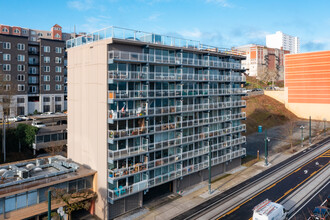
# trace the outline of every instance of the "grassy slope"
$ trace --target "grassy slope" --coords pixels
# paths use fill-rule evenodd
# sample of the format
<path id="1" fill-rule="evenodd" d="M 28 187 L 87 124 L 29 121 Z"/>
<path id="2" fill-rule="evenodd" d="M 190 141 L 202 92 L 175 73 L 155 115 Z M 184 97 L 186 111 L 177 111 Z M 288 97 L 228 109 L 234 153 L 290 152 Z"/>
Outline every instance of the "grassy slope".
<path id="1" fill-rule="evenodd" d="M 284 104 L 283 104 L 268 96 L 262 95 L 263 96 L 258 96 L 246 98 L 247 102 L 247 107 L 243 109 L 247 115 L 246 126 L 247 124 L 247 130 L 246 134 L 250 134 L 257 131 L 258 125 L 262 125 L 264 129 L 284 124 L 291 119 L 295 120 L 297 117 L 291 112 L 285 108 Z"/>

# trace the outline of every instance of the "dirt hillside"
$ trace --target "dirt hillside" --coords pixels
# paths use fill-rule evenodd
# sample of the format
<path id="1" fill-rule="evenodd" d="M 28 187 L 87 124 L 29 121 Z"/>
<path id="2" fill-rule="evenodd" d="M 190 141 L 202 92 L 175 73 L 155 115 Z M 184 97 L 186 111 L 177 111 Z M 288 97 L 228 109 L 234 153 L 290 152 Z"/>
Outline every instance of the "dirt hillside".
<path id="1" fill-rule="evenodd" d="M 270 97 L 265 95 L 250 97 L 243 98 L 247 101 L 247 107 L 241 110 L 246 112 L 247 116 L 247 120 L 245 122 L 247 126 L 247 130 L 246 135 L 256 132 L 259 124 L 264 128 L 269 128 L 275 126 L 282 125 L 290 120 L 294 120 L 298 119 L 297 116 L 285 108 L 284 104 L 281 103 L 274 99 Z"/>

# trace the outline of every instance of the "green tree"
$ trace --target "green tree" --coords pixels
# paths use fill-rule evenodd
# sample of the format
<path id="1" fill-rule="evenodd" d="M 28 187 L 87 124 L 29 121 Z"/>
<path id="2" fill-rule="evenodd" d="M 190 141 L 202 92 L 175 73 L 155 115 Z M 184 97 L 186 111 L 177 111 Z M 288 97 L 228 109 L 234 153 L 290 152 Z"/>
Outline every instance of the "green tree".
<path id="1" fill-rule="evenodd" d="M 30 147 L 32 147 L 32 143 L 33 144 L 35 140 L 35 136 L 38 130 L 39 129 L 35 127 L 30 125 L 27 125 L 26 129 L 25 130 L 25 138 L 24 140 L 26 144 Z"/>
<path id="2" fill-rule="evenodd" d="M 16 129 L 16 136 L 19 142 L 19 152 L 21 152 L 21 147 L 23 145 L 21 144 L 26 145 L 25 140 L 25 135 L 26 137 L 25 132 L 26 130 L 28 125 L 26 124 L 21 123 L 19 124 L 18 125 Z"/>

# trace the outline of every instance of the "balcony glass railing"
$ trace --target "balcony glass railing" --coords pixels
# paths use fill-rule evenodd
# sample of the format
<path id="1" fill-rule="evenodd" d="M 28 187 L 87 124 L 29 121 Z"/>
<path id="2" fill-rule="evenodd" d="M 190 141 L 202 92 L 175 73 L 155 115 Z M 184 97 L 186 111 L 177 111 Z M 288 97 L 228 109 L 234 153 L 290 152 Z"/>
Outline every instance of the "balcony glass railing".
<path id="1" fill-rule="evenodd" d="M 125 110 L 116 111 L 112 110 L 108 110 L 108 117 L 111 119 L 120 119 L 135 118 L 144 116 L 148 115 L 149 116 L 161 114 L 173 114 L 186 112 L 197 111 L 207 110 L 218 109 L 233 108 L 238 107 L 242 107 L 246 106 L 246 101 L 244 100 L 240 100 L 242 101 L 223 102 L 206 104 L 184 105 L 162 107 L 150 108 L 147 109 L 142 107 L 130 110 L 131 109 Z"/>
<path id="2" fill-rule="evenodd" d="M 188 127 L 197 127 L 206 125 L 210 125 L 215 123 L 219 123 L 232 120 L 239 120 L 244 119 L 246 118 L 246 114 L 247 113 L 243 112 L 242 113 L 226 115 L 222 116 L 211 117 L 199 119 L 196 119 L 184 121 L 169 123 L 162 123 L 161 125 L 149 126 L 143 126 L 135 128 L 130 129 L 114 130 L 110 130 L 109 133 L 109 138 L 112 139 L 117 139 L 135 136 L 146 134 L 152 134 L 161 132 L 166 131 L 171 131 Z"/>
<path id="3" fill-rule="evenodd" d="M 165 45 L 170 46 L 181 47 L 198 50 L 211 52 L 232 55 L 237 55 L 244 56 L 245 52 L 229 49 L 216 47 L 202 44 L 198 41 L 186 39 L 164 35 L 162 35 L 135 30 L 117 27 L 112 26 L 101 30 L 66 41 L 66 47 L 68 48 L 75 47 L 94 42 L 105 39 L 112 38 L 122 39 L 132 41 L 145 42 L 149 43 Z"/>
<path id="4" fill-rule="evenodd" d="M 156 55 L 152 55 L 148 54 L 131 52 L 121 51 L 109 51 L 108 54 L 109 61 L 113 59 L 117 60 L 121 60 L 139 62 L 146 62 L 166 64 L 177 65 L 199 66 L 200 67 L 209 67 L 229 69 L 241 69 L 241 63 L 237 62 L 215 61 L 206 59 L 201 59 L 187 58 L 170 56 Z"/>
<path id="5" fill-rule="evenodd" d="M 136 193 L 143 190 L 178 178 L 187 175 L 207 168 L 209 165 L 208 161 L 203 161 L 203 162 L 185 167 L 181 165 L 174 170 L 162 175 L 160 175 L 154 178 L 148 179 L 142 181 L 129 186 L 120 186 L 112 190 L 108 188 L 108 193 L 109 199 L 114 200 Z M 225 162 L 242 156 L 246 154 L 245 148 L 241 149 L 213 159 L 211 161 L 212 165 L 220 164 Z"/>
<path id="6" fill-rule="evenodd" d="M 183 81 L 181 80 L 196 81 L 216 81 L 227 82 L 231 81 L 236 82 L 245 82 L 247 77 L 243 76 L 230 76 L 222 75 L 200 74 L 192 74 L 180 73 L 158 72 L 148 72 L 126 71 L 109 71 L 108 75 L 109 79 L 124 80 L 178 80 Z"/>
<path id="7" fill-rule="evenodd" d="M 246 126 L 247 125 L 243 124 L 238 126 L 222 129 L 215 131 L 211 131 L 199 134 L 198 134 L 187 136 L 182 137 L 182 133 L 178 133 L 176 137 L 168 140 L 162 141 L 157 142 L 156 144 L 152 143 L 145 145 L 133 147 L 116 151 L 108 150 L 108 154 L 109 158 L 113 160 L 122 158 L 136 155 L 141 154 L 152 151 L 165 149 L 186 143 L 190 143 L 200 141 L 207 140 L 209 136 L 210 137 L 216 137 L 233 133 L 241 132 L 246 130 Z"/>
<path id="8" fill-rule="evenodd" d="M 226 89 L 198 89 L 190 90 L 186 89 L 180 90 L 158 90 L 150 91 L 140 90 L 118 91 L 117 92 L 113 91 L 109 91 L 108 99 L 114 99 L 136 99 L 159 98 L 169 98 L 173 97 L 192 96 L 203 96 L 226 95 L 232 95 L 234 94 L 239 95 L 243 95 L 245 90 L 246 89 L 240 88 L 230 88 Z"/>

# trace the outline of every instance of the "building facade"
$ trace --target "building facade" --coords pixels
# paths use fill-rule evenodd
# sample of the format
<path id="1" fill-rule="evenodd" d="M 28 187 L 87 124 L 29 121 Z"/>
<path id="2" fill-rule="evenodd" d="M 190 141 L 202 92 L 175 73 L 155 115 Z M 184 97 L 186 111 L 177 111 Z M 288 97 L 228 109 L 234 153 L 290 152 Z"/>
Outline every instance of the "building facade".
<path id="1" fill-rule="evenodd" d="M 240 63 L 244 57 L 242 52 L 227 51 L 212 47 L 205 47 L 197 41 L 186 40 L 125 29 L 111 27 L 101 31 L 67 41 L 69 98 L 68 103 L 68 157 L 86 164 L 99 171 L 97 177 L 99 198 L 96 204 L 96 214 L 101 218 L 112 218 L 131 210 L 140 207 L 147 201 L 166 192 L 175 192 L 208 179 L 208 165 L 212 166 L 212 176 L 218 175 L 241 164 L 241 156 L 247 154 L 243 146 L 247 139 L 240 134 L 245 130 L 245 125 L 240 122 L 245 119 L 245 113 L 240 110 L 247 104 L 241 98 L 244 94 L 241 84 L 245 81 Z"/>
<path id="2" fill-rule="evenodd" d="M 330 64 L 329 59 L 330 55 L 330 51 L 320 51 L 318 52 L 313 52 L 297 54 L 289 54 L 285 56 L 285 91 L 284 89 L 285 104 L 287 108 L 299 117 L 308 119 L 310 115 L 313 119 L 320 120 L 330 120 Z"/>
<path id="3" fill-rule="evenodd" d="M 300 53 L 300 39 L 297 37 L 292 36 L 282 33 L 284 32 L 278 31 L 274 34 L 266 35 L 266 46 L 270 48 L 274 48 L 281 49 L 285 50 L 290 51 L 291 54 L 295 54 Z"/>
<path id="4" fill-rule="evenodd" d="M 251 44 L 242 46 L 235 47 L 236 50 L 242 51 L 246 53 L 246 59 L 241 61 L 242 67 L 246 70 L 246 74 L 250 76 L 259 78 L 263 79 L 263 78 L 267 77 L 267 72 L 274 73 L 275 71 L 278 75 L 278 80 L 284 80 L 284 55 L 290 52 L 282 49 L 269 48 L 261 45 Z"/>
<path id="5" fill-rule="evenodd" d="M 58 25 L 54 25 L 50 31 L 46 31 L 30 29 L 5 25 L 0 25 L 0 75 L 4 77 L 0 82 L 2 84 L 4 92 L 10 94 L 11 103 L 10 112 L 11 116 L 32 114 L 35 110 L 41 112 L 59 112 L 67 109 L 66 96 L 66 83 L 67 75 L 66 64 L 65 41 L 75 36 L 74 34 L 62 33 L 62 28 Z M 2 118 L 2 109 L 0 109 L 0 115 Z"/>
<path id="6" fill-rule="evenodd" d="M 42 158 L 31 160 L 22 161 L 6 164 L 2 164 L 0 167 L 0 220 L 9 219 L 17 220 L 15 219 L 41 219 L 47 215 L 48 205 L 48 198 L 47 193 L 50 188 L 63 189 L 69 193 L 74 193 L 87 189 L 94 190 L 95 186 L 94 177 L 97 172 L 93 170 L 71 161 L 61 156 L 56 156 L 52 157 Z M 65 206 L 64 202 L 56 202 L 52 201 L 51 208 L 54 213 L 58 207 Z M 77 202 L 88 199 L 89 197 L 76 199 L 75 202 Z"/>

